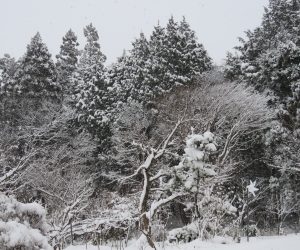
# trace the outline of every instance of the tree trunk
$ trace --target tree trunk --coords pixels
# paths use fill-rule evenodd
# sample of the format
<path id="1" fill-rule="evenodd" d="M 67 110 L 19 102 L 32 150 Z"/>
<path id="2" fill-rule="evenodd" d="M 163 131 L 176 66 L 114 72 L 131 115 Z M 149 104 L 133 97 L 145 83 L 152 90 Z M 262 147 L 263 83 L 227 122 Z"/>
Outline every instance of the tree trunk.
<path id="1" fill-rule="evenodd" d="M 150 221 L 150 217 L 149 219 L 146 213 L 147 211 L 147 202 L 149 198 L 150 186 L 150 177 L 145 168 L 144 170 L 143 168 L 142 172 L 144 176 L 144 184 L 142 194 L 140 202 L 140 215 L 141 213 L 140 223 L 139 227 L 142 233 L 146 236 L 148 244 L 154 249 L 156 249 L 155 245 L 152 239 L 151 228 Z M 151 215 L 148 216 L 151 217 Z"/>
<path id="2" fill-rule="evenodd" d="M 151 233 L 150 219 L 148 218 L 146 214 L 143 214 L 140 220 L 140 229 L 145 236 L 146 236 L 147 241 L 151 248 L 152 247 L 153 249 L 157 249 L 156 248 L 151 236 L 152 236 Z"/>

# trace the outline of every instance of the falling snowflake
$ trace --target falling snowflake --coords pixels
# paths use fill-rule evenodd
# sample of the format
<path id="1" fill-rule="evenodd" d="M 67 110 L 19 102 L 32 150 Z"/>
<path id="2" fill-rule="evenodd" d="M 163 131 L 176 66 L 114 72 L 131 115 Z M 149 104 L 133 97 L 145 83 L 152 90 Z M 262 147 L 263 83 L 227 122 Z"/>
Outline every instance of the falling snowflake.
<path id="1" fill-rule="evenodd" d="M 259 189 L 255 187 L 256 183 L 256 181 L 252 182 L 250 179 L 250 184 L 247 186 L 248 192 L 253 194 L 253 196 L 255 196 L 255 192 L 259 190 Z"/>

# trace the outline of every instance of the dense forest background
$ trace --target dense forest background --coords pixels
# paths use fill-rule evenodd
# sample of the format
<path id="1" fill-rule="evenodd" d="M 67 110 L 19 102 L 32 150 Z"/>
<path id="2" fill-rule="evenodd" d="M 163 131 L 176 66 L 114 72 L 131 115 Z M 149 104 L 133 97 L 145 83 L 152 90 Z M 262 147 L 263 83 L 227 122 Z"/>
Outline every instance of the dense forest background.
<path id="1" fill-rule="evenodd" d="M 155 241 L 170 240 L 189 241 L 196 238 L 208 239 L 217 235 L 233 236 L 238 242 L 240 236 L 272 235 L 299 231 L 300 226 L 300 0 L 270 0 L 260 26 L 252 31 L 248 31 L 233 52 L 228 54 L 224 65 L 216 67 L 184 17 L 180 22 L 171 17 L 165 27 L 156 24 L 149 38 L 142 33 L 132 42 L 132 48 L 111 65 L 105 65 L 106 56 L 101 52 L 98 32 L 91 23 L 83 29 L 86 43 L 80 51 L 77 37 L 70 29 L 63 38 L 59 54 L 53 59 L 39 33 L 32 38 L 23 57 L 16 59 L 6 54 L 0 61 L 0 214 L 3 219 L 0 223 L 0 246 L 13 247 L 24 246 L 27 250 L 67 245 L 74 241 L 99 243 L 107 241 L 124 241 L 144 235 L 151 247 L 155 247 Z M 31 241 L 12 242 L 10 238 L 17 226 Z"/>

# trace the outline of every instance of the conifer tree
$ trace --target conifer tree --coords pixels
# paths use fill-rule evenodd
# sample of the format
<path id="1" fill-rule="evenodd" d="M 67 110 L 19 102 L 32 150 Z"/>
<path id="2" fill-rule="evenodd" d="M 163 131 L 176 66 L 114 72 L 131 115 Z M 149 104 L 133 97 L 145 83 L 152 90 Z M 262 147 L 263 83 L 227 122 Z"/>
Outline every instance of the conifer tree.
<path id="1" fill-rule="evenodd" d="M 129 66 L 131 62 L 131 58 L 127 55 L 126 56 L 126 51 L 124 51 L 122 56 L 118 58 L 116 63 L 113 63 L 108 69 L 108 77 L 107 77 L 109 89 L 108 87 L 108 94 L 110 94 L 111 102 L 116 108 L 121 105 L 125 103 L 130 102 L 131 98 L 131 90 L 133 86 L 132 84 L 133 82 L 131 79 L 131 71 L 129 67 Z"/>
<path id="2" fill-rule="evenodd" d="M 186 85 L 190 83 L 203 72 L 211 68 L 211 60 L 208 56 L 202 45 L 198 43 L 194 31 L 191 30 L 185 19 L 179 24 L 175 22 L 173 18 L 171 18 L 166 29 L 159 25 L 155 26 L 153 32 L 148 40 L 143 33 L 133 42 L 129 55 L 124 55 L 114 64 L 108 69 L 108 76 L 107 87 L 102 95 L 105 96 L 106 104 L 102 107 L 109 111 L 109 121 L 113 120 L 115 115 L 123 104 L 133 101 L 137 101 L 146 105 L 150 103 L 157 97 L 172 90 L 177 85 Z"/>
<path id="3" fill-rule="evenodd" d="M 145 82 L 149 76 L 148 69 L 146 66 L 149 60 L 149 43 L 144 34 L 140 32 L 140 36 L 132 43 L 132 48 L 129 55 L 123 54 L 118 60 L 109 70 L 108 76 L 110 88 L 114 89 L 115 93 L 118 97 L 116 102 L 121 102 L 125 103 L 134 100 L 143 101 L 148 92 Z"/>
<path id="4" fill-rule="evenodd" d="M 78 69 L 73 78 L 76 87 L 75 94 L 75 98 L 77 113 L 77 118 L 78 122 L 86 127 L 91 133 L 99 138 L 103 143 L 109 132 L 110 113 L 108 108 L 107 87 L 107 83 L 105 78 L 106 70 L 104 66 L 104 63 L 106 59 L 105 55 L 101 52 L 98 33 L 95 27 L 91 24 L 84 28 L 84 34 L 87 40 L 86 44 L 79 62 Z"/>
<path id="5" fill-rule="evenodd" d="M 225 70 L 225 74 L 229 79 L 242 81 L 254 86 L 260 91 L 271 92 L 272 99 L 270 103 L 277 108 L 279 117 L 283 125 L 291 131 L 297 131 L 299 128 L 299 106 L 298 89 L 300 78 L 300 4 L 300 0 L 270 0 L 268 8 L 265 9 L 261 25 L 252 31 L 246 31 L 246 39 L 240 39 L 240 45 L 236 47 L 237 53 L 228 55 Z"/>
<path id="6" fill-rule="evenodd" d="M 58 73 L 58 81 L 62 86 L 64 90 L 68 92 L 73 91 L 69 88 L 71 88 L 70 83 L 70 78 L 77 67 L 79 52 L 78 48 L 79 44 L 77 41 L 77 37 L 74 32 L 70 29 L 63 38 L 63 43 L 60 48 L 60 53 L 56 56 L 57 60 L 56 65 Z"/>
<path id="7" fill-rule="evenodd" d="M 291 99 L 294 95 L 294 87 L 300 79 L 300 17 L 299 13 L 300 9 L 300 0 L 270 0 L 269 7 L 266 8 L 261 26 L 252 31 L 245 32 L 247 36 L 246 40 L 240 39 L 241 43 L 237 48 L 238 53 L 234 56 L 231 53 L 227 58 L 227 64 L 225 70 L 227 77 L 233 79 L 238 79 L 254 86 L 259 90 L 273 92 L 276 98 L 275 103 L 281 103 L 281 109 L 283 108 L 284 119 L 289 123 L 290 128 L 296 129 L 293 121 L 297 112 L 295 102 L 291 103 Z"/>
<path id="8" fill-rule="evenodd" d="M 166 88 L 166 83 L 168 80 L 167 76 L 168 64 L 167 58 L 168 54 L 168 49 L 166 41 L 166 33 L 165 29 L 158 24 L 155 26 L 153 31 L 150 37 L 149 44 L 150 56 L 150 60 L 148 60 L 146 66 L 148 70 L 149 74 L 148 80 L 147 84 L 149 89 L 148 91 L 150 95 L 148 96 L 153 96 L 158 93 L 163 93 Z"/>
<path id="9" fill-rule="evenodd" d="M 86 38 L 87 42 L 84 48 L 83 53 L 80 59 L 79 66 L 79 70 L 81 73 L 83 77 L 86 82 L 91 81 L 92 79 L 96 81 L 103 78 L 104 68 L 104 63 L 106 60 L 106 56 L 101 52 L 101 48 L 99 42 L 99 36 L 97 30 L 91 23 L 84 28 L 84 35 Z"/>
<path id="10" fill-rule="evenodd" d="M 205 50 L 203 45 L 198 42 L 194 31 L 190 27 L 184 16 L 179 25 L 179 32 L 181 35 L 181 40 L 180 44 L 182 48 L 183 56 L 181 60 L 180 69 L 181 74 L 185 75 L 191 79 L 195 76 L 198 76 L 205 71 L 212 69 L 212 60 L 208 55 L 206 50 Z"/>
<path id="11" fill-rule="evenodd" d="M 164 79 L 160 79 L 164 84 L 163 90 L 169 90 L 175 85 L 185 85 L 192 82 L 193 78 L 210 69 L 212 66 L 211 60 L 202 44 L 198 43 L 195 33 L 190 27 L 185 18 L 179 23 L 176 22 L 172 16 L 168 22 L 164 38 L 161 30 L 155 29 L 151 39 L 157 39 L 157 34 L 161 33 L 162 38 L 160 44 L 161 48 L 155 53 L 153 53 L 152 57 L 161 57 L 160 60 L 165 66 L 165 72 Z"/>
<path id="12" fill-rule="evenodd" d="M 179 85 L 186 85 L 192 82 L 194 78 L 198 76 L 205 71 L 211 69 L 212 65 L 211 60 L 207 53 L 201 44 L 197 42 L 197 38 L 184 18 L 179 25 L 172 16 L 165 29 L 159 25 L 155 26 L 148 42 L 143 33 L 140 34 L 140 37 L 133 42 L 133 47 L 126 59 L 113 68 L 111 75 L 117 75 L 112 72 L 123 67 L 124 78 L 121 87 L 130 92 L 131 99 L 146 103 L 152 99 L 166 92 L 171 91 L 174 86 Z M 115 82 L 113 78 L 111 82 Z"/>
<path id="13" fill-rule="evenodd" d="M 194 78 L 198 76 L 205 71 L 211 69 L 212 65 L 211 60 L 204 48 L 202 44 L 198 43 L 195 33 L 190 27 L 185 18 L 178 24 L 171 16 L 165 29 L 157 25 L 154 30 L 150 38 L 149 45 L 150 55 L 147 64 L 148 73 L 150 77 L 148 84 L 151 90 L 155 92 L 154 96 L 160 93 L 171 90 L 175 85 L 186 85 L 192 82 Z"/>
<path id="14" fill-rule="evenodd" d="M 14 86 L 15 82 L 14 79 L 14 75 L 18 67 L 18 65 L 14 58 L 10 57 L 10 55 L 9 54 L 5 54 L 3 58 L 0 58 L 0 96 L 9 96 L 13 95 Z"/>
<path id="15" fill-rule="evenodd" d="M 61 88 L 57 82 L 57 75 L 54 64 L 51 58 L 51 55 L 48 50 L 46 46 L 42 41 L 41 37 L 38 32 L 32 39 L 30 43 L 27 47 L 27 51 L 20 61 L 20 65 L 18 70 L 16 73 L 16 79 L 17 83 L 15 87 L 16 87 L 18 93 L 24 95 L 28 95 L 32 97 L 42 97 L 49 96 L 56 97 Z"/>
<path id="16" fill-rule="evenodd" d="M 148 41 L 145 36 L 144 33 L 140 33 L 140 35 L 132 44 L 133 47 L 131 51 L 130 50 L 131 55 L 130 56 L 128 61 L 127 59 L 127 67 L 128 71 L 127 74 L 130 78 L 127 84 L 129 83 L 132 86 L 131 91 L 131 96 L 135 96 L 137 99 L 142 100 L 145 94 L 145 81 L 147 80 L 148 74 L 148 69 L 145 67 L 147 62 L 149 59 L 149 45 Z"/>

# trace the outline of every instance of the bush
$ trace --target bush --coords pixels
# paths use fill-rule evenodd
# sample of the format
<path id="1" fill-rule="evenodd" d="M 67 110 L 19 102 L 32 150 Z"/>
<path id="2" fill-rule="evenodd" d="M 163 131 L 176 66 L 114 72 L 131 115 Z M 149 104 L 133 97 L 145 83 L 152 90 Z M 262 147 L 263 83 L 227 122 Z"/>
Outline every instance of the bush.
<path id="1" fill-rule="evenodd" d="M 47 240 L 46 234 L 48 230 L 48 226 L 46 222 L 46 213 L 44 208 L 40 205 L 36 203 L 30 203 L 26 204 L 19 202 L 12 197 L 9 197 L 3 194 L 0 194 L 0 219 L 1 217 L 0 226 L 0 249 L 13 249 L 17 247 L 21 247 L 25 250 L 35 250 L 39 249 L 48 250 L 52 249 Z"/>

